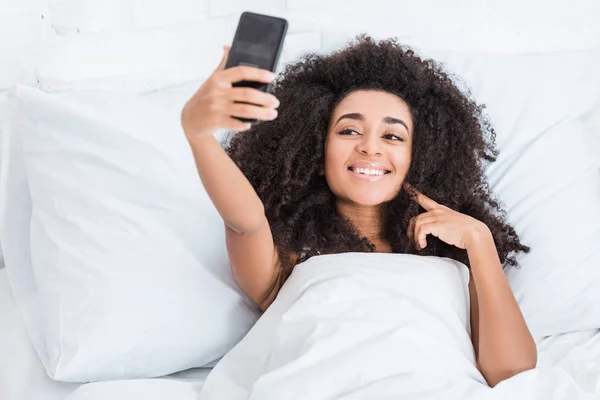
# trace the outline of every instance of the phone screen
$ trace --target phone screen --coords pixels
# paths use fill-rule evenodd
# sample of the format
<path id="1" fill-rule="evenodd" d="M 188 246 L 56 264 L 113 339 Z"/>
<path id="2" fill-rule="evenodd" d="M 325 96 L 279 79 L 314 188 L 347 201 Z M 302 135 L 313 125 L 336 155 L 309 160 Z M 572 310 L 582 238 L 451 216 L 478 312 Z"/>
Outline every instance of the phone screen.
<path id="1" fill-rule="evenodd" d="M 247 65 L 269 70 L 274 72 L 275 70 L 287 28 L 287 23 L 285 19 L 259 14 L 244 12 L 240 19 L 228 58 L 226 68 L 239 65 Z"/>

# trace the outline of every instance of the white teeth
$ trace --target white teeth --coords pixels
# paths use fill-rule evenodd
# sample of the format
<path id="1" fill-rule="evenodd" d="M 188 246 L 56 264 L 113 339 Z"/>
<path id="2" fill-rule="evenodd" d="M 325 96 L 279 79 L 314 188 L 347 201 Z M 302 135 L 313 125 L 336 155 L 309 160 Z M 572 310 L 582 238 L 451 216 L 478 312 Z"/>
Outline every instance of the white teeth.
<path id="1" fill-rule="evenodd" d="M 367 175 L 375 176 L 379 176 L 384 175 L 385 172 L 383 170 L 364 168 L 354 168 L 353 170 L 357 173 Z"/>

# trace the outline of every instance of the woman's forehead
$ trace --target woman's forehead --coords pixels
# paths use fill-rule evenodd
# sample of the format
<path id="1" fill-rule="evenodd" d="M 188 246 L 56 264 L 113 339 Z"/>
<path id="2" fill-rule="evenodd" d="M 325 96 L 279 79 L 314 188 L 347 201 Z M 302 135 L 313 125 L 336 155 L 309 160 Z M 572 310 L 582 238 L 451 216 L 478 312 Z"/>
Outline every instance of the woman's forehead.
<path id="1" fill-rule="evenodd" d="M 354 116 L 366 121 L 379 120 L 388 117 L 401 119 L 407 123 L 412 130 L 412 120 L 410 110 L 408 104 L 401 98 L 394 94 L 378 90 L 358 90 L 350 93 L 341 100 L 332 113 L 330 124 L 331 126 L 335 125 L 340 117 L 347 114 L 358 114 Z"/>

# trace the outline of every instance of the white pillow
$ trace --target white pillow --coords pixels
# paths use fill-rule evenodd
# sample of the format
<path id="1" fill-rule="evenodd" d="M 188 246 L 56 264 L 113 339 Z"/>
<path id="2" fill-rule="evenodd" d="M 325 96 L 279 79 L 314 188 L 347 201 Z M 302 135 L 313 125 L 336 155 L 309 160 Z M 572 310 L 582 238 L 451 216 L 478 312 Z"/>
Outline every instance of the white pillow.
<path id="1" fill-rule="evenodd" d="M 506 57 L 494 55 L 464 55 L 440 51 L 425 51 L 430 55 L 445 62 L 450 71 L 457 73 L 462 87 L 470 87 L 476 100 L 487 105 L 486 110 L 497 133 L 497 142 L 500 152 L 497 162 L 490 165 L 487 172 L 492 188 L 508 210 L 508 217 L 525 245 L 531 246 L 531 252 L 517 257 L 523 268 L 506 270 L 508 278 L 533 335 L 542 336 L 580 330 L 600 328 L 600 145 L 586 122 L 600 97 L 600 65 L 597 52 L 564 52 Z"/>
<path id="2" fill-rule="evenodd" d="M 600 148 L 580 119 L 573 119 L 547 131 L 516 153 L 499 156 L 498 164 L 488 169 L 488 174 L 492 184 L 507 207 L 510 218 L 524 243 L 531 246 L 531 253 L 519 256 L 522 269 L 508 269 L 507 276 L 532 333 L 539 337 L 572 331 L 600 328 Z"/>
<path id="3" fill-rule="evenodd" d="M 202 187 L 190 150 L 179 125 L 180 103 L 165 109 L 163 104 L 138 95 L 115 92 L 82 91 L 52 94 L 21 86 L 14 91 L 17 111 L 9 137 L 16 148 L 22 140 L 23 158 L 32 205 L 30 224 L 3 224 L 2 237 L 12 234 L 24 240 L 7 247 L 6 260 L 15 294 L 48 374 L 54 379 L 79 382 L 112 379 L 160 376 L 188 368 L 201 366 L 222 356 L 239 341 L 256 320 L 258 310 L 239 290 L 228 266 L 222 221 Z M 2 208 L 17 210 L 19 197 L 27 187 L 9 187 Z M 27 250 L 27 237 L 31 240 L 31 261 L 19 256 L 17 249 Z M 25 220 L 28 211 L 19 211 Z"/>

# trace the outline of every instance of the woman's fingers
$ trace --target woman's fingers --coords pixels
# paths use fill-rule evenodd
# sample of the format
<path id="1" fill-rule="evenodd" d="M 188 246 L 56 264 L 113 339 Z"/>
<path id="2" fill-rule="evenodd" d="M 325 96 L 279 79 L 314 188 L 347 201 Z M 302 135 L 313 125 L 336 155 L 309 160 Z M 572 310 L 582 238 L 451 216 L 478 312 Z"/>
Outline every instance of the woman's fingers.
<path id="1" fill-rule="evenodd" d="M 221 79 L 229 84 L 242 81 L 253 81 L 258 82 L 269 83 L 273 81 L 275 77 L 274 73 L 265 69 L 255 68 L 257 67 L 241 66 L 236 66 L 223 70 L 220 74 L 220 79 Z"/>
<path id="2" fill-rule="evenodd" d="M 418 248 L 422 250 L 424 248 L 427 246 L 427 235 L 432 233 L 432 231 L 434 228 L 434 224 L 432 223 L 424 223 L 419 226 L 415 233 L 416 241 Z"/>
<path id="3" fill-rule="evenodd" d="M 437 222 L 437 218 L 435 214 L 424 213 L 412 218 L 409 223 L 408 234 L 410 240 L 414 241 L 416 248 L 420 250 L 427 246 L 427 242 L 426 238 L 428 234 L 432 233 L 432 230 L 434 230 L 434 226 Z"/>
<path id="4" fill-rule="evenodd" d="M 231 116 L 242 118 L 254 119 L 266 121 L 272 120 L 277 117 L 277 111 L 273 109 L 263 107 L 250 104 L 236 103 L 231 103 L 228 108 L 228 114 Z"/>
<path id="5" fill-rule="evenodd" d="M 407 182 L 404 182 L 403 187 L 408 194 L 427 211 L 431 211 L 440 207 L 440 205 L 432 199 L 426 196 L 419 191 Z"/>
<path id="6" fill-rule="evenodd" d="M 224 46 L 222 59 L 215 70 L 211 75 L 185 104 L 181 112 L 181 123 L 186 135 L 211 135 L 218 129 L 227 129 L 237 131 L 243 131 L 249 129 L 250 125 L 231 117 L 264 120 L 273 120 L 277 115 L 275 108 L 279 105 L 274 96 L 255 89 L 233 87 L 233 83 L 241 81 L 251 81 L 269 83 L 274 79 L 275 75 L 270 71 L 263 69 L 246 66 L 238 66 L 230 68 L 225 68 L 229 54 L 230 46 Z"/>
<path id="7" fill-rule="evenodd" d="M 225 129 L 234 131 L 241 132 L 242 132 L 247 130 L 251 128 L 251 124 L 247 122 L 244 122 L 234 118 L 228 118 L 221 124 L 224 130 Z"/>
<path id="8" fill-rule="evenodd" d="M 277 98 L 272 94 L 263 92 L 259 90 L 252 88 L 239 87 L 235 87 L 228 91 L 227 96 L 228 101 L 235 101 L 254 104 L 268 108 L 276 108 L 279 106 L 279 102 Z"/>

